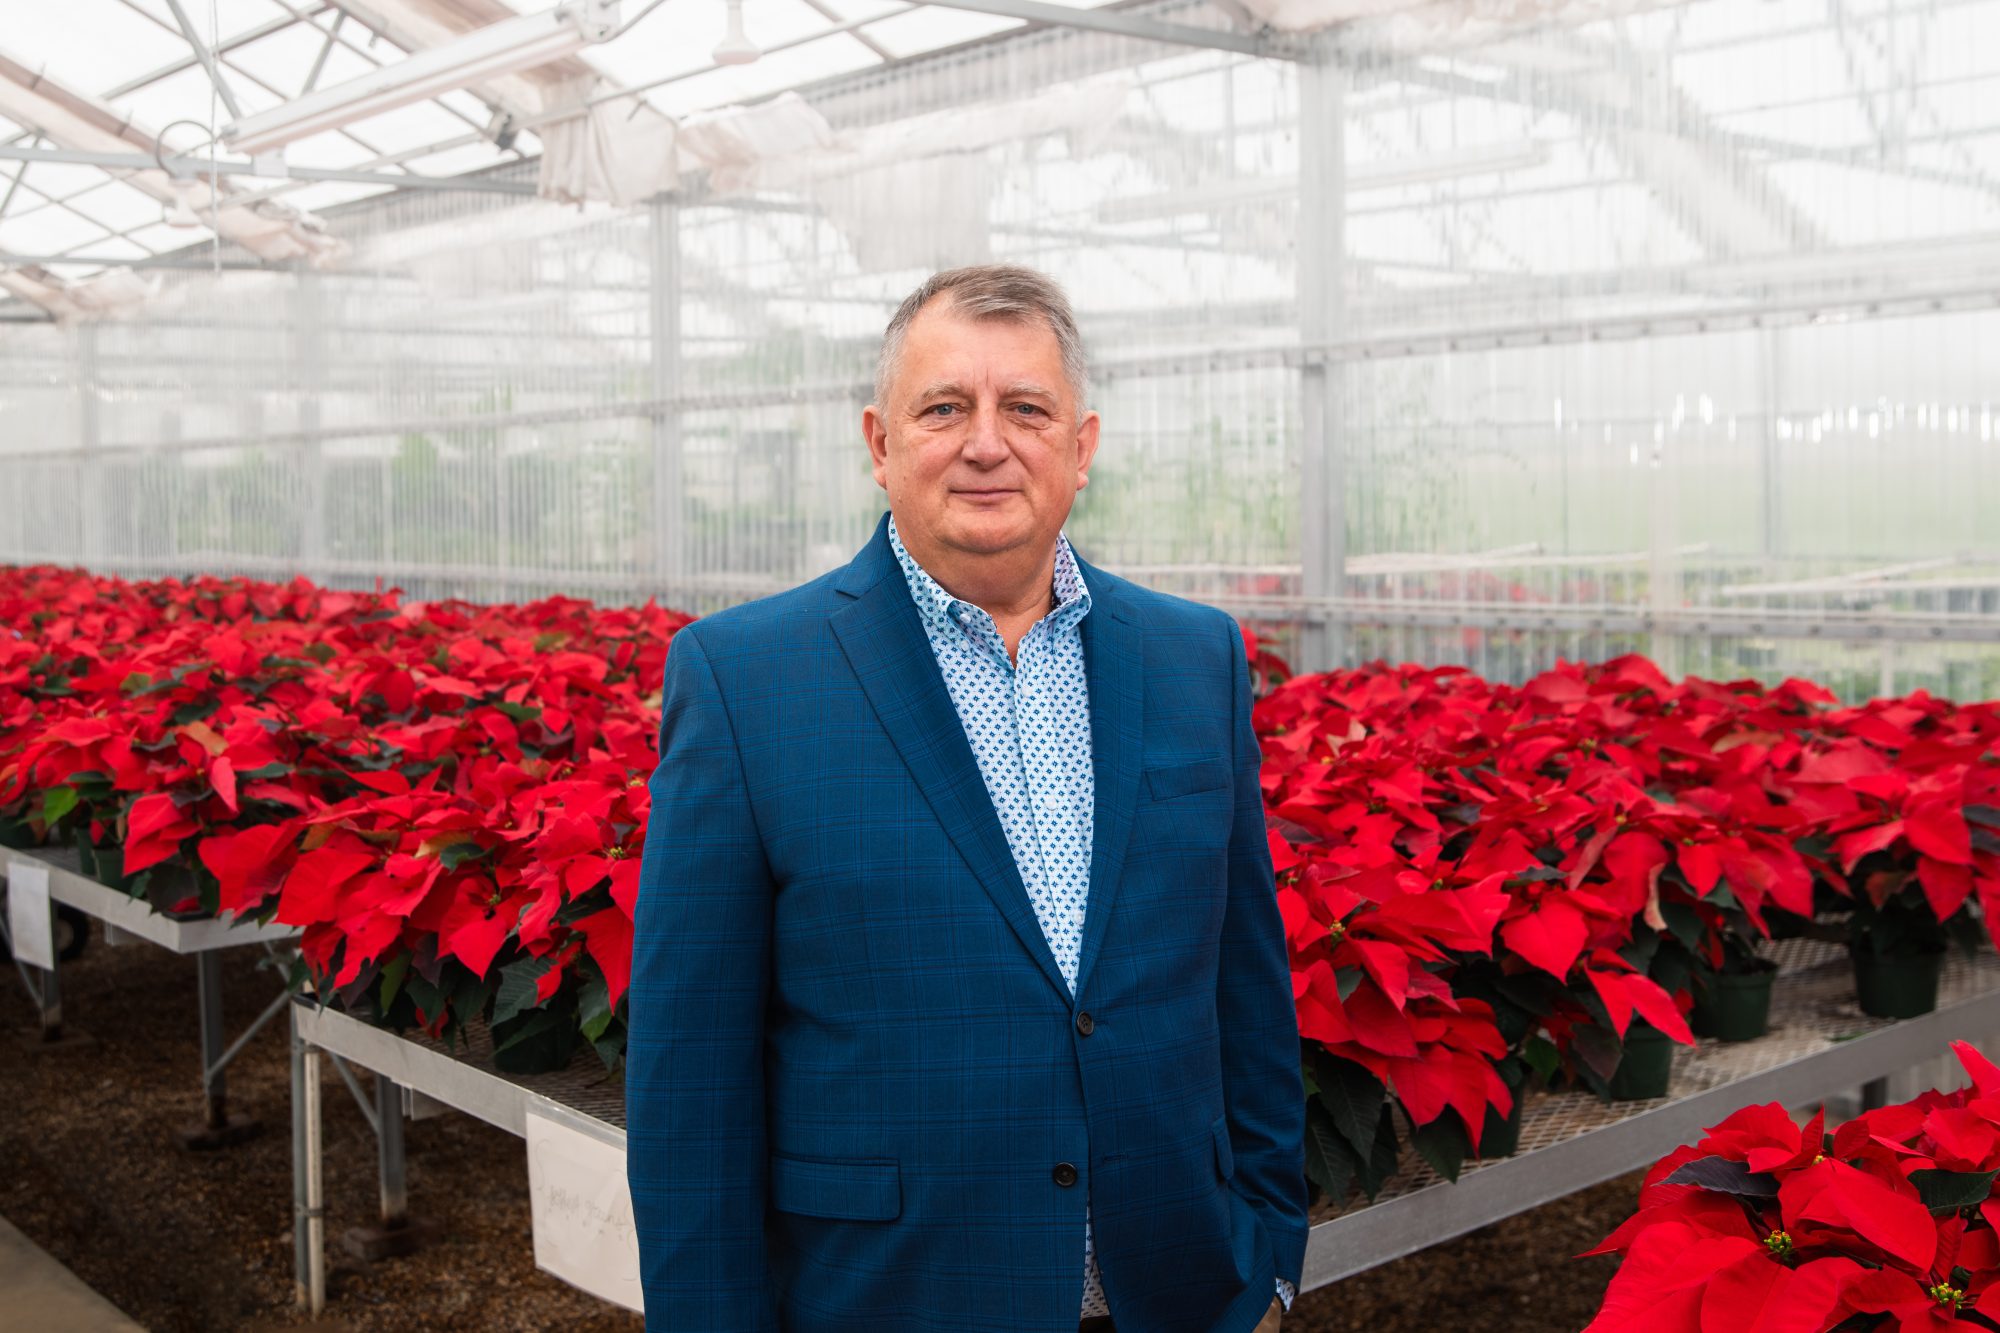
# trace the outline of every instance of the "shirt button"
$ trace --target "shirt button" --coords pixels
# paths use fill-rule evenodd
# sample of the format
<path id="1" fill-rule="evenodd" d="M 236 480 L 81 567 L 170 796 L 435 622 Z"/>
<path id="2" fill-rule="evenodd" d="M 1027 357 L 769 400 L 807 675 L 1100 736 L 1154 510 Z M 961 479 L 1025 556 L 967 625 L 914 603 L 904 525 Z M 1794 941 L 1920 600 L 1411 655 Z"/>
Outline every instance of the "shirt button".
<path id="1" fill-rule="evenodd" d="M 1076 1029 L 1080 1035 L 1087 1037 L 1094 1031 L 1094 1020 L 1091 1014 L 1087 1011 L 1078 1013 L 1075 1020 Z"/>
<path id="2" fill-rule="evenodd" d="M 1052 1173 L 1053 1180 L 1059 1187 L 1068 1188 L 1074 1186 L 1079 1178 L 1077 1168 L 1072 1164 L 1065 1161 L 1056 1165 Z"/>
<path id="3" fill-rule="evenodd" d="M 1059 797 L 1051 794 L 1040 797 L 1040 804 L 1043 809 L 1049 811 L 1057 810 L 1061 804 Z"/>

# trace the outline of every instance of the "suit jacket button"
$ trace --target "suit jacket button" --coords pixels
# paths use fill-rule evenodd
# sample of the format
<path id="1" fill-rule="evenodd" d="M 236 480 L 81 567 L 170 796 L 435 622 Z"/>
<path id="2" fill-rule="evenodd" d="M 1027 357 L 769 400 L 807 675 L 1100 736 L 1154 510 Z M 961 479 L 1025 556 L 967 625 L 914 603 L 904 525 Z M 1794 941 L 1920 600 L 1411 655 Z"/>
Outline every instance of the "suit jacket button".
<path id="1" fill-rule="evenodd" d="M 1061 1187 L 1067 1188 L 1075 1185 L 1078 1179 L 1078 1173 L 1076 1167 L 1072 1164 L 1065 1161 L 1056 1165 L 1052 1174 L 1054 1182 Z"/>
<path id="2" fill-rule="evenodd" d="M 1087 1037 L 1094 1031 L 1094 1021 L 1091 1014 L 1086 1011 L 1078 1013 L 1075 1020 L 1075 1025 L 1079 1034 Z"/>

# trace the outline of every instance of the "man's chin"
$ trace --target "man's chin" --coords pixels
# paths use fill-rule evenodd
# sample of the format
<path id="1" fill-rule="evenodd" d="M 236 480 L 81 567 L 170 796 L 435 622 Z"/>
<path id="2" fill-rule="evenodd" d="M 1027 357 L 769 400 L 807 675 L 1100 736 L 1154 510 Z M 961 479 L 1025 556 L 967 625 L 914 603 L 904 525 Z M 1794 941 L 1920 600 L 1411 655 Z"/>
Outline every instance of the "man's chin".
<path id="1" fill-rule="evenodd" d="M 995 555 L 1018 549 L 1034 539 L 1035 534 L 1031 526 L 1018 522 L 996 522 L 992 523 L 968 523 L 953 525 L 943 534 L 946 544 L 967 554 L 982 555 Z"/>

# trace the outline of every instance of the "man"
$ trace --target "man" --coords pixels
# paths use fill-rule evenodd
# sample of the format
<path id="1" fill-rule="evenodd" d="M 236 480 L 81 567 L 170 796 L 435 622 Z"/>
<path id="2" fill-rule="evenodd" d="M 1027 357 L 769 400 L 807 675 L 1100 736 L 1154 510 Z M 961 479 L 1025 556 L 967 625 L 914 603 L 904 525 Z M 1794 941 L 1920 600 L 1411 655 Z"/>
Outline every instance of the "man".
<path id="1" fill-rule="evenodd" d="M 852 564 L 791 592 L 705 618 L 677 634 L 668 665 L 637 918 L 627 1077 L 630 1175 L 650 1328 L 678 1333 L 867 1331 L 1238 1333 L 1274 1330 L 1300 1278 L 1306 1234 L 1298 1037 L 1263 820 L 1243 642 L 1227 615 L 1128 584 L 1080 560 L 1060 533 L 1099 442 L 1081 343 L 1065 296 L 1047 277 L 1018 267 L 986 266 L 936 274 L 905 301 L 888 328 L 864 432 L 890 511 Z"/>

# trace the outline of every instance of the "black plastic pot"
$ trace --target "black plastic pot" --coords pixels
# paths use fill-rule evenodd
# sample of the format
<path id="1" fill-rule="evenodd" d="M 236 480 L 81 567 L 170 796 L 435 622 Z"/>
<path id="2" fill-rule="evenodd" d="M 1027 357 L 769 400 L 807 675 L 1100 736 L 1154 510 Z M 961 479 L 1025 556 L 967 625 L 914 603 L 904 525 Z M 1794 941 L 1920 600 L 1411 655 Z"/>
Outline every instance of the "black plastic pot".
<path id="1" fill-rule="evenodd" d="M 92 847 L 86 842 L 79 842 L 88 874 L 100 883 L 130 893 L 132 888 L 132 877 L 126 876 L 123 869 L 124 858 L 122 845 L 108 845 Z"/>
<path id="2" fill-rule="evenodd" d="M 1628 1029 L 1623 1043 L 1621 1059 L 1609 1083 L 1609 1095 L 1613 1101 L 1642 1100 L 1663 1097 L 1668 1091 L 1674 1042 L 1665 1034 L 1635 1019 Z"/>
<path id="3" fill-rule="evenodd" d="M 1895 1019 L 1911 1018 L 1935 1011 L 1945 953 L 1943 949 L 1911 955 L 1879 954 L 1857 947 L 1851 950 L 1855 974 L 1857 995 L 1862 1011 L 1870 1016 Z"/>
<path id="4" fill-rule="evenodd" d="M 1513 1106 L 1509 1115 L 1501 1117 L 1490 1106 L 1486 1109 L 1478 1156 L 1485 1161 L 1515 1155 L 1519 1150 L 1527 1091 L 1525 1087 L 1510 1087 L 1513 1097 Z"/>
<path id="5" fill-rule="evenodd" d="M 1768 1033 L 1772 986 L 1777 970 L 1775 964 L 1767 963 L 1748 973 L 1710 974 L 1698 979 L 1690 1025 L 1697 1034 L 1727 1041 L 1751 1041 Z"/>
<path id="6" fill-rule="evenodd" d="M 1812 924 L 1812 919 L 1783 909 L 1771 908 L 1765 912 L 1764 918 L 1770 940 L 1779 940 L 1805 937 Z"/>

